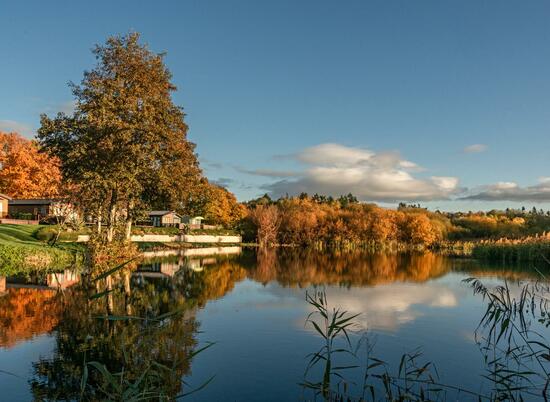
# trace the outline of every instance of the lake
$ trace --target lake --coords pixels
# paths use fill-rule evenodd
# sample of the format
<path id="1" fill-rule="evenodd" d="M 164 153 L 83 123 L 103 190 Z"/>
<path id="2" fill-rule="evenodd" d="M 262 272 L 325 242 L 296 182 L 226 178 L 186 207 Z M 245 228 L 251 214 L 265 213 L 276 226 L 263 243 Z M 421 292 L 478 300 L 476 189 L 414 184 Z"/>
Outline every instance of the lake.
<path id="1" fill-rule="evenodd" d="M 316 364 L 304 375 L 311 356 L 323 346 L 323 339 L 306 319 L 315 309 L 305 297 L 324 292 L 328 305 L 359 316 L 353 318 L 349 333 L 352 350 L 360 341 L 355 357 L 348 353 L 334 353 L 334 366 L 362 366 L 368 356 L 388 363 L 372 369 L 397 372 L 402 355 L 419 353 L 414 362 L 420 367 L 430 361 L 429 370 L 439 383 L 483 394 L 490 388 L 482 376 L 487 373 L 483 354 L 476 342 L 475 331 L 486 309 L 486 303 L 464 280 L 474 276 L 490 287 L 506 283 L 512 293 L 519 293 L 518 283 L 535 280 L 539 274 L 526 268 L 494 265 L 466 259 L 455 259 L 435 254 L 374 254 L 359 252 L 321 252 L 287 249 L 259 251 L 230 247 L 190 250 L 172 255 L 149 255 L 139 265 L 118 272 L 109 280 L 102 278 L 85 286 L 76 273 L 68 271 L 55 275 L 37 275 L 26 278 L 7 278 L 5 286 L 0 286 L 0 400 L 21 401 L 36 399 L 79 399 L 84 362 L 96 361 L 107 365 L 113 373 L 121 371 L 126 361 L 125 378 L 136 379 L 154 363 L 159 385 L 171 396 L 201 388 L 182 399 L 193 401 L 260 401 L 323 400 L 322 396 L 302 385 L 322 381 L 324 362 Z M 357 400 L 363 393 L 364 368 L 345 368 L 331 382 L 333 388 Z M 439 397 L 456 400 L 477 400 L 470 394 L 450 388 Z M 336 339 L 335 349 L 348 347 L 345 337 Z M 371 377 L 378 396 L 383 388 L 381 381 Z M 99 382 L 99 373 L 90 369 L 89 382 Z M 195 356 L 194 351 L 211 344 Z"/>

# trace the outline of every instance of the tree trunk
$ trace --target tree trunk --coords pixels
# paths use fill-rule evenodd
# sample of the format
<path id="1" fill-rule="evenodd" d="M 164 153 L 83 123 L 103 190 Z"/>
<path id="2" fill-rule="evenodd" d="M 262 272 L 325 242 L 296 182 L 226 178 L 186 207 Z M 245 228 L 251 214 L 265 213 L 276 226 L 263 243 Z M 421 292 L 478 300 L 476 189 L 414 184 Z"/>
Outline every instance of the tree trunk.
<path id="1" fill-rule="evenodd" d="M 127 241 L 131 241 L 131 231 L 133 220 L 134 201 L 133 200 L 128 202 L 127 207 L 126 215 L 125 230 L 125 237 Z"/>
<path id="2" fill-rule="evenodd" d="M 113 286 L 111 274 L 106 277 L 106 291 L 108 292 L 107 297 L 107 309 L 108 315 L 112 315 L 114 310 L 114 301 L 112 292 Z"/>
<path id="3" fill-rule="evenodd" d="M 125 237 L 127 241 L 130 241 L 131 239 L 131 231 L 132 223 L 132 219 L 131 217 L 126 219 L 125 233 Z"/>
<path id="4" fill-rule="evenodd" d="M 101 234 L 102 228 L 102 217 L 103 219 L 102 212 L 102 208 L 101 205 L 98 209 L 97 216 L 97 233 L 100 234 Z"/>
<path id="5" fill-rule="evenodd" d="M 110 212 L 109 223 L 107 230 L 107 242 L 109 243 L 113 241 L 114 235 L 114 228 L 115 230 L 114 223 L 114 215 L 116 215 L 116 207 L 112 207 Z"/>
<path id="6" fill-rule="evenodd" d="M 130 302 L 131 300 L 131 273 L 127 270 L 124 274 L 124 288 L 125 294 L 126 314 L 129 316 L 133 314 L 132 306 Z"/>
<path id="7" fill-rule="evenodd" d="M 115 193 L 113 193 L 109 209 L 108 223 L 107 234 L 107 242 L 110 242 L 109 243 L 113 241 L 116 223 L 117 202 L 117 198 Z"/>

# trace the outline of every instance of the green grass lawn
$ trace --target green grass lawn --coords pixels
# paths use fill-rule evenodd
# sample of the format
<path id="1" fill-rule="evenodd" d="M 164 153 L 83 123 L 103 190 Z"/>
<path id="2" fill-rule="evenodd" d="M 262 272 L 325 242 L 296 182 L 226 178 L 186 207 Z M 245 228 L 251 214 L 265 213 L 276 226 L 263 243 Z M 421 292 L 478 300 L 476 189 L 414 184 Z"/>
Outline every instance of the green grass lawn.
<path id="1" fill-rule="evenodd" d="M 26 272 L 33 269 L 46 270 L 61 270 L 73 266 L 82 264 L 84 256 L 84 246 L 75 244 L 60 244 L 55 246 L 51 246 L 35 237 L 37 232 L 43 226 L 37 225 L 20 225 L 0 224 L 0 275 L 12 275 L 17 273 Z"/>
<path id="2" fill-rule="evenodd" d="M 38 225 L 22 225 L 0 224 L 0 243 L 12 243 L 17 244 L 38 245 L 42 245 L 34 236 L 35 232 L 42 226 Z"/>

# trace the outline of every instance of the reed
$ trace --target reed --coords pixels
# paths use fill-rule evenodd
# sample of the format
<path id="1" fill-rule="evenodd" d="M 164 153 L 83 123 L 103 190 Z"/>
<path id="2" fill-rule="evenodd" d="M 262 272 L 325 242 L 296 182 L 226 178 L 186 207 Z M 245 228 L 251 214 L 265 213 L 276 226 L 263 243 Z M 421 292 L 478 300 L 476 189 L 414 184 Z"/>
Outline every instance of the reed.
<path id="1" fill-rule="evenodd" d="M 435 364 L 429 361 L 424 361 L 420 350 L 402 354 L 397 370 L 393 371 L 388 363 L 376 357 L 374 344 L 366 330 L 356 333 L 354 319 L 359 315 L 352 315 L 338 308 L 330 307 L 324 290 L 306 294 L 306 301 L 315 310 L 306 317 L 306 325 L 310 325 L 322 339 L 322 345 L 319 351 L 309 354 L 302 387 L 313 390 L 315 397 L 320 396 L 326 401 L 442 401 L 446 400 L 519 401 L 535 399 L 548 400 L 550 396 L 550 344 L 544 335 L 531 327 L 533 318 L 546 328 L 550 327 L 550 284 L 529 282 L 521 287 L 519 295 L 515 297 L 507 284 L 491 289 L 475 278 L 465 280 L 487 303 L 487 308 L 475 332 L 475 337 L 486 363 L 486 372 L 482 377 L 486 393 L 465 389 L 457 385 L 440 382 Z M 351 384 L 356 385 L 349 379 L 359 377 L 350 373 L 355 370 L 360 370 L 363 382 L 356 393 L 351 392 Z M 338 356 L 343 356 L 349 364 L 342 366 L 334 366 Z M 315 366 L 321 374 L 318 380 L 311 380 Z M 355 335 L 360 335 L 358 341 L 354 343 Z"/>
<path id="2" fill-rule="evenodd" d="M 531 236 L 518 239 L 510 239 L 504 238 L 492 241 L 482 241 L 476 244 L 472 250 L 472 256 L 475 258 L 512 263 L 523 262 L 544 262 L 550 260 L 550 234 L 546 234 L 539 236 Z"/>
<path id="3" fill-rule="evenodd" d="M 550 325 L 549 303 L 550 286 L 546 283 L 528 283 L 521 286 L 519 296 L 514 296 L 507 283 L 492 289 L 487 287 L 479 279 L 471 278 L 464 281 L 471 285 L 475 293 L 481 295 L 487 302 L 487 308 L 475 332 L 476 340 L 487 363 L 487 373 L 484 377 L 492 383 L 492 400 L 524 400 L 530 398 L 540 398 L 546 400 L 550 397 L 550 367 L 550 344 L 546 336 L 533 328 L 532 319 L 547 327 Z"/>
<path id="4" fill-rule="evenodd" d="M 306 325 L 310 325 L 322 339 L 322 345 L 319 350 L 307 356 L 308 361 L 304 375 L 304 380 L 299 384 L 306 390 L 313 390 L 315 397 L 320 396 L 326 401 L 388 401 L 411 402 L 444 400 L 447 391 L 452 391 L 458 398 L 463 394 L 482 400 L 489 400 L 485 396 L 456 386 L 443 384 L 439 382 L 436 368 L 432 362 L 423 361 L 421 351 L 417 350 L 402 355 L 399 362 L 397 372 L 392 372 L 388 363 L 374 356 L 374 344 L 366 330 L 358 331 L 359 325 L 354 321 L 360 314 L 353 315 L 342 309 L 329 306 L 325 289 L 306 294 L 306 301 L 313 309 L 306 319 Z M 362 382 L 357 392 L 353 393 L 352 387 L 358 385 L 349 379 L 350 372 L 360 370 Z M 321 368 L 321 379 L 311 380 L 312 372 L 315 367 Z M 348 364 L 335 366 L 335 361 L 345 358 Z M 357 342 L 352 342 L 353 335 L 358 336 Z"/>

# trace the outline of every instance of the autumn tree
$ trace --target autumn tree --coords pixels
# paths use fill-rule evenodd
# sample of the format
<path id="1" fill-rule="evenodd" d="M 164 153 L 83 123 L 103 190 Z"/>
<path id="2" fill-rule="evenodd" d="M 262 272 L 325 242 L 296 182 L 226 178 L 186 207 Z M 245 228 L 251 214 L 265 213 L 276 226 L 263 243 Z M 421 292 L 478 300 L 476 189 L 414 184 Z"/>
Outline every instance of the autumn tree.
<path id="1" fill-rule="evenodd" d="M 0 192 L 15 198 L 49 198 L 59 196 L 61 177 L 58 159 L 40 151 L 36 142 L 25 138 L 16 133 L 6 133 L 0 132 Z"/>
<path id="2" fill-rule="evenodd" d="M 397 222 L 400 212 L 395 212 L 379 208 L 375 208 L 369 216 L 368 238 L 376 243 L 382 243 L 397 239 L 396 238 L 397 234 Z"/>
<path id="3" fill-rule="evenodd" d="M 213 184 L 209 184 L 208 189 L 207 201 L 203 215 L 207 221 L 216 224 L 220 224 L 226 227 L 232 226 L 246 215 L 246 208 L 238 202 L 234 194 L 233 194 L 223 187 Z"/>
<path id="4" fill-rule="evenodd" d="M 187 127 L 182 109 L 173 103 L 171 95 L 176 89 L 171 80 L 171 74 L 164 64 L 163 55 L 154 53 L 139 43 L 139 34 L 132 33 L 125 36 L 114 36 L 109 38 L 104 45 L 97 45 L 93 51 L 98 63 L 91 71 L 86 71 L 80 85 L 70 84 L 76 102 L 75 111 L 71 117 L 61 113 L 52 119 L 42 115 L 38 138 L 41 145 L 60 159 L 63 178 L 68 182 L 86 190 L 89 197 L 84 206 L 89 214 L 95 217 L 98 233 L 104 223 L 107 228 L 106 237 L 107 243 L 113 240 L 116 229 L 124 224 L 124 230 L 119 232 L 129 239 L 132 224 L 141 210 L 152 204 L 176 205 L 178 201 L 200 176 L 200 172 L 193 144 L 187 140 Z"/>
<path id="5" fill-rule="evenodd" d="M 203 177 L 184 195 L 183 195 L 180 202 L 172 208 L 183 215 L 198 216 L 203 216 L 208 223 L 222 225 L 226 227 L 232 227 L 244 217 L 247 213 L 247 208 L 236 199 L 235 195 L 223 187 L 210 182 L 207 178 Z"/>
<path id="6" fill-rule="evenodd" d="M 267 246 L 275 244 L 277 240 L 277 236 L 280 224 L 281 224 L 281 219 L 278 207 L 274 205 L 260 205 L 250 211 L 250 217 L 257 229 L 257 239 L 260 246 Z"/>
<path id="7" fill-rule="evenodd" d="M 404 241 L 413 244 L 430 246 L 438 240 L 441 240 L 441 234 L 425 214 L 415 213 L 411 213 L 403 215 L 402 226 L 402 237 Z"/>

